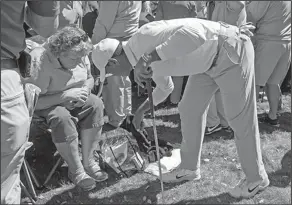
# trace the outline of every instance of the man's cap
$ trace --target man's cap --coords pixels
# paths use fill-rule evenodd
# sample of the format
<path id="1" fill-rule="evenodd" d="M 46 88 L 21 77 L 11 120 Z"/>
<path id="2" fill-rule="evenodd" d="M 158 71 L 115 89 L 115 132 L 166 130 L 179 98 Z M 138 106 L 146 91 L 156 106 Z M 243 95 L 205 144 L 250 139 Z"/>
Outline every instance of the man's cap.
<path id="1" fill-rule="evenodd" d="M 110 58 L 112 58 L 112 57 L 115 52 L 117 48 L 120 43 L 118 40 L 109 38 L 105 38 L 107 39 L 104 39 L 94 46 L 92 53 L 92 60 L 95 66 L 99 69 L 100 73 L 100 81 L 103 82 L 104 82 L 105 78 L 105 68 Z"/>

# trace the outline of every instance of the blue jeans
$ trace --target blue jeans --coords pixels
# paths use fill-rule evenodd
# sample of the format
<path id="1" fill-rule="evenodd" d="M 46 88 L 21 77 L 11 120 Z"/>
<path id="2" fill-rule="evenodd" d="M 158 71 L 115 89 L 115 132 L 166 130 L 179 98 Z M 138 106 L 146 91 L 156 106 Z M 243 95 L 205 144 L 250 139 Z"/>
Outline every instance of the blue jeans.
<path id="1" fill-rule="evenodd" d="M 22 85 L 18 69 L 9 69 L 1 68 L 1 204 L 20 204 L 21 195 L 20 180 L 20 170 L 24 159 L 25 151 L 27 148 L 27 142 L 29 127 L 29 115 L 24 95 L 23 85 Z"/>

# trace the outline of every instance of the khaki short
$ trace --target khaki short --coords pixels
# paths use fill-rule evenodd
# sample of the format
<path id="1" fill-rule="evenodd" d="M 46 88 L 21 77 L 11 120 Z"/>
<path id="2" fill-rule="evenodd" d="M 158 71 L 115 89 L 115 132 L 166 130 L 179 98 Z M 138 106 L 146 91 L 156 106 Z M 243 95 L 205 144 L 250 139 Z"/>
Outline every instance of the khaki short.
<path id="1" fill-rule="evenodd" d="M 291 60 L 291 43 L 283 43 L 268 41 L 270 42 L 264 41 L 257 41 L 255 45 L 255 77 L 256 85 L 260 86 L 264 86 L 267 84 L 272 84 L 276 85 L 281 83 L 284 79 L 288 71 Z"/>

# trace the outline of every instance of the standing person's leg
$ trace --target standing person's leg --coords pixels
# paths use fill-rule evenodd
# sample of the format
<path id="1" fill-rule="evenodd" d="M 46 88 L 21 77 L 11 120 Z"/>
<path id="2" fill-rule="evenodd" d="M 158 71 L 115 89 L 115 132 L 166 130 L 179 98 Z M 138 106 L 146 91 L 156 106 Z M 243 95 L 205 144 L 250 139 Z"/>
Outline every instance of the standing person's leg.
<path id="1" fill-rule="evenodd" d="M 235 139 L 237 150 L 243 171 L 247 178 L 243 180 L 229 193 L 235 197 L 252 197 L 259 191 L 265 189 L 269 184 L 269 180 L 263 164 L 260 142 L 260 137 L 258 125 L 256 100 L 254 74 L 254 52 L 252 44 L 249 38 L 242 36 L 246 39 L 243 45 L 241 40 L 233 39 L 227 39 L 219 53 L 219 55 L 216 66 L 213 74 L 214 78 L 220 89 L 226 116 L 229 124 L 234 131 Z M 244 46 L 242 56 L 241 54 L 241 46 Z"/>
<path id="2" fill-rule="evenodd" d="M 280 43 L 276 42 L 269 42 L 261 40 L 255 42 L 255 73 L 256 93 L 257 102 L 259 98 L 260 87 L 262 86 L 266 86 L 266 84 L 268 80 L 274 71 L 277 64 L 283 52 L 282 46 Z"/>
<path id="3" fill-rule="evenodd" d="M 25 100 L 23 88 L 19 74 L 16 70 L 3 70 L 6 68 L 1 68 L 1 204 L 20 204 L 21 200 L 20 175 L 20 171 L 24 159 L 25 151 L 27 147 L 27 138 L 29 130 L 29 115 Z"/>
<path id="4" fill-rule="evenodd" d="M 104 125 L 103 112 L 104 106 L 102 100 L 95 95 L 91 94 L 88 98 L 86 102 L 82 107 L 73 109 L 71 112 L 72 115 L 78 118 L 78 124 L 81 141 L 82 151 L 82 162 L 85 170 L 88 175 L 94 179 L 99 182 L 106 180 L 108 177 L 107 173 L 103 172 L 100 168 L 94 157 L 94 151 L 98 149 L 98 144 L 101 138 L 102 129 L 103 123 Z"/>
<path id="5" fill-rule="evenodd" d="M 215 93 L 215 99 L 217 107 L 217 114 L 220 120 L 221 127 L 226 131 L 232 131 L 229 129 L 229 125 L 227 120 L 225 114 L 222 98 L 221 94 L 220 89 Z"/>
<path id="6" fill-rule="evenodd" d="M 215 96 L 213 96 L 210 103 L 207 114 L 207 119 L 206 126 L 205 135 L 209 135 L 216 132 L 220 131 L 222 129 L 220 125 L 220 119 L 217 112 L 217 107 L 215 99 Z M 216 93 L 218 92 L 217 90 Z"/>
<path id="7" fill-rule="evenodd" d="M 102 95 L 103 95 L 104 102 L 106 114 L 108 116 L 109 120 L 109 124 L 113 125 L 115 127 L 119 127 L 122 122 L 125 118 L 126 116 L 124 112 L 124 89 L 124 83 L 122 79 L 124 77 L 120 76 L 111 76 L 107 78 L 107 84 L 104 86 Z"/>
<path id="8" fill-rule="evenodd" d="M 129 76 L 122 76 L 122 79 L 124 83 L 124 112 L 125 116 L 133 114 L 132 113 L 132 84 Z"/>
<path id="9" fill-rule="evenodd" d="M 166 182 L 177 182 L 185 180 L 194 180 L 200 179 L 201 175 L 200 176 L 201 153 L 202 146 L 206 124 L 207 108 L 213 95 L 218 87 L 212 78 L 206 74 L 197 74 L 189 77 L 183 97 L 179 105 L 179 110 L 181 121 L 182 135 L 183 137 L 181 145 L 181 164 L 179 168 L 172 172 L 164 176 L 163 179 Z"/>
<path id="10" fill-rule="evenodd" d="M 280 85 L 281 83 L 284 79 L 289 69 L 289 66 L 291 62 L 291 43 L 287 44 L 280 44 L 283 50 L 282 54 L 283 53 L 278 62 L 273 72 L 268 80 L 266 88 L 268 101 L 270 107 L 268 115 L 269 119 L 271 119 L 271 122 L 276 122 L 273 124 L 277 124 L 277 114 L 279 106 L 280 99 L 282 94 L 281 93 Z"/>
<path id="11" fill-rule="evenodd" d="M 171 94 L 170 97 L 170 99 L 171 103 L 176 104 L 178 104 L 180 102 L 182 94 L 182 90 L 184 77 L 180 76 L 181 77 L 175 76 L 172 77 L 172 78 L 174 85 L 174 89 Z"/>

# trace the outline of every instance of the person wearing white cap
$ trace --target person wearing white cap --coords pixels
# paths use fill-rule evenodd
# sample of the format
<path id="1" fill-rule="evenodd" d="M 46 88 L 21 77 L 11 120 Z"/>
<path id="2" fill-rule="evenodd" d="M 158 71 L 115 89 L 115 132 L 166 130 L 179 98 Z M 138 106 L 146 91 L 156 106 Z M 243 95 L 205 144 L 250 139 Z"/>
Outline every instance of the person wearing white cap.
<path id="1" fill-rule="evenodd" d="M 139 24 L 139 17 L 141 12 L 142 6 L 142 1 L 99 1 L 99 13 L 95 23 L 93 31 L 92 40 L 93 44 L 95 44 L 106 38 L 112 38 L 120 40 L 127 40 L 138 30 Z M 119 127 L 123 122 L 132 112 L 132 107 L 131 96 L 132 98 L 131 81 L 128 76 L 112 76 L 108 78 L 106 83 L 105 81 L 102 93 L 103 99 L 105 104 L 105 108 L 106 114 L 109 119 L 109 124 L 115 127 Z"/>
<path id="2" fill-rule="evenodd" d="M 228 122 L 235 133 L 235 140 L 242 169 L 246 176 L 240 183 L 229 192 L 234 197 L 251 197 L 269 185 L 269 180 L 263 164 L 260 144 L 260 140 L 256 110 L 256 102 L 254 76 L 254 53 L 253 46 L 249 37 L 252 33 L 248 30 L 255 27 L 250 25 L 244 25 L 239 28 L 222 22 L 215 22 L 193 18 L 186 18 L 163 21 L 157 21 L 149 23 L 140 28 L 138 32 L 130 38 L 128 42 L 120 43 L 111 39 L 106 39 L 95 45 L 92 57 L 95 64 L 101 69 L 103 74 L 110 73 L 117 75 L 126 75 L 131 70 L 122 70 L 129 67 L 124 64 L 133 65 L 135 81 L 140 85 L 149 78 L 153 77 L 158 86 L 166 85 L 168 77 L 190 75 L 182 100 L 179 105 L 182 133 L 183 137 L 181 147 L 181 165 L 172 172 L 163 176 L 163 182 L 178 182 L 188 180 L 197 180 L 201 179 L 200 168 L 200 162 L 202 145 L 206 123 L 206 110 L 214 93 L 220 88 Z M 139 128 L 140 122 L 136 118 L 135 126 Z M 153 93 L 154 102 L 159 97 Z"/>

